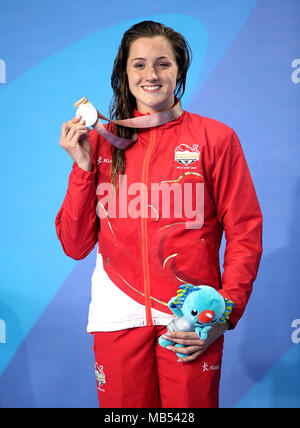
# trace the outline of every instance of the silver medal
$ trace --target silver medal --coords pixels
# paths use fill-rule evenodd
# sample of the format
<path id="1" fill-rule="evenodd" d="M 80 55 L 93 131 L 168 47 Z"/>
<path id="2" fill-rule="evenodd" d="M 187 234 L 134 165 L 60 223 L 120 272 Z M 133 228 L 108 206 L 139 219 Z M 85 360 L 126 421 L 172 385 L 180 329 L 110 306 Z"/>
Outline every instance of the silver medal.
<path id="1" fill-rule="evenodd" d="M 76 113 L 76 117 L 80 115 L 85 122 L 85 126 L 90 127 L 94 125 L 97 121 L 98 117 L 98 113 L 96 109 L 92 104 L 88 103 L 84 103 L 79 106 Z"/>

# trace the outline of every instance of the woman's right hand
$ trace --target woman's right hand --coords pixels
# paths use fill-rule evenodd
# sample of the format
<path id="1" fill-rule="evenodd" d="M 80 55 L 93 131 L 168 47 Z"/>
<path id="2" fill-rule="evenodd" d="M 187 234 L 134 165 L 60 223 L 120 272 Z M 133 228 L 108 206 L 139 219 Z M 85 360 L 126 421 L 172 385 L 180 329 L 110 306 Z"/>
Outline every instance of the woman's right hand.
<path id="1" fill-rule="evenodd" d="M 60 140 L 60 144 L 66 151 L 80 168 L 90 172 L 92 167 L 91 150 L 91 146 L 88 137 L 89 128 L 85 127 L 85 122 L 81 118 L 81 116 L 78 116 L 67 122 L 62 125 L 61 135 Z"/>

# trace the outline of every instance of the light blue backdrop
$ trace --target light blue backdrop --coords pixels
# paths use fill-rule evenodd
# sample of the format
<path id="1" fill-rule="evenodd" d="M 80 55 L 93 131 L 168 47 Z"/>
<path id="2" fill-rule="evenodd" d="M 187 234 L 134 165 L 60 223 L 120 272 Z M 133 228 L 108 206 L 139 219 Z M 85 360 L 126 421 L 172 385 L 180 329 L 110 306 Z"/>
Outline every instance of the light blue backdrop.
<path id="1" fill-rule="evenodd" d="M 221 392 L 221 407 L 300 407 L 300 317 L 298 267 L 300 228 L 298 216 L 300 205 L 299 141 L 300 131 L 300 6 L 299 0 L 172 0 L 144 2 L 115 0 L 113 4 L 96 0 L 77 1 L 65 0 L 16 0 L 0 5 L 0 127 L 1 150 L 0 319 L 0 407 L 98 407 L 93 365 L 92 337 L 86 333 L 87 316 L 90 297 L 90 279 L 95 263 L 95 249 L 84 261 L 76 262 L 65 256 L 56 237 L 54 219 L 64 197 L 72 161 L 58 145 L 61 125 L 74 114 L 73 102 L 86 95 L 105 115 L 111 98 L 110 77 L 113 60 L 123 32 L 132 24 L 145 19 L 161 21 L 183 33 L 193 49 L 193 62 L 183 103 L 183 108 L 224 122 L 236 130 L 242 143 L 264 216 L 264 252 L 253 294 L 244 316 L 235 330 L 226 334 Z"/>

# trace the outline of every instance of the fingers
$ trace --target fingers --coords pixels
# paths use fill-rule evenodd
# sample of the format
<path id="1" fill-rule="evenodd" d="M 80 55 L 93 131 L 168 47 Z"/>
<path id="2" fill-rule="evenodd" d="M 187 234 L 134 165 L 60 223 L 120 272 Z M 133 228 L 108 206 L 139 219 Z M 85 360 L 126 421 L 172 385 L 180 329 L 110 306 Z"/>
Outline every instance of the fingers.
<path id="1" fill-rule="evenodd" d="M 72 140 L 75 135 L 76 137 L 75 139 L 77 142 L 79 138 L 78 137 L 84 134 L 88 134 L 88 130 L 86 127 L 82 126 L 72 126 L 67 135 L 67 139 L 70 141 Z"/>
<path id="2" fill-rule="evenodd" d="M 169 345 L 165 348 L 175 353 L 185 354 L 186 356 L 178 359 L 178 362 L 185 362 L 192 361 L 199 357 L 206 349 L 207 347 L 203 345 L 202 347 L 197 346 L 193 346 L 179 347 Z"/>
<path id="3" fill-rule="evenodd" d="M 180 353 L 188 355 L 192 354 L 196 352 L 203 352 L 203 351 L 202 347 L 196 346 L 191 346 L 181 347 L 177 347 L 173 345 L 169 345 L 165 348 L 174 352 L 178 353 L 180 349 Z"/>
<path id="4" fill-rule="evenodd" d="M 67 146 L 77 144 L 84 135 L 88 136 L 89 129 L 84 125 L 85 121 L 81 119 L 81 116 L 76 116 L 78 117 L 75 117 L 71 120 L 62 124 L 61 137 L 60 143 L 62 147 L 66 148 Z"/>
<path id="5" fill-rule="evenodd" d="M 66 149 L 74 147 L 78 145 L 83 137 L 88 137 L 88 130 L 85 128 L 78 128 L 72 127 L 65 136 L 62 135 L 60 142 L 61 146 Z"/>
<path id="6" fill-rule="evenodd" d="M 199 351 L 194 353 L 191 355 L 186 356 L 188 357 L 182 357 L 177 360 L 179 362 L 190 362 L 195 360 L 201 355 L 203 351 Z M 183 352 L 181 351 L 180 351 L 181 353 Z"/>
<path id="7" fill-rule="evenodd" d="M 196 332 L 182 332 L 176 331 L 178 332 L 169 332 L 163 335 L 163 338 L 173 341 L 179 344 L 188 345 L 200 345 L 204 344 L 204 341 L 200 339 Z"/>
<path id="8" fill-rule="evenodd" d="M 224 326 L 212 328 L 209 332 L 206 340 L 201 340 L 196 332 L 168 332 L 163 335 L 163 337 L 177 344 L 184 345 L 184 347 L 178 347 L 169 345 L 165 348 L 175 353 L 186 354 L 186 357 L 182 357 L 177 360 L 179 362 L 189 362 L 194 360 L 198 358 L 220 335 L 225 333 L 224 332 L 229 327 Z"/>
<path id="9" fill-rule="evenodd" d="M 179 347 L 170 345 L 165 348 L 175 353 L 179 352 L 182 354 L 186 354 L 186 357 L 182 357 L 177 360 L 179 362 L 189 362 L 194 360 L 206 350 L 209 345 L 207 341 L 204 341 L 200 339 L 196 332 L 182 332 L 176 331 L 178 332 L 169 332 L 163 335 L 163 337 L 174 342 L 177 344 L 184 345 L 184 347 Z"/>
<path id="10" fill-rule="evenodd" d="M 84 126 L 85 125 L 85 121 L 80 117 L 82 116 L 77 116 L 67 122 L 63 123 L 62 128 L 62 137 L 66 137 L 71 129 L 75 128 L 82 129 L 89 129 Z"/>
<path id="11" fill-rule="evenodd" d="M 81 118 L 83 117 L 79 115 L 77 116 L 76 116 L 70 121 L 73 126 L 76 125 L 76 126 L 79 125 L 85 125 L 85 121 Z"/>
<path id="12" fill-rule="evenodd" d="M 83 169 L 87 171 L 91 171 L 91 148 L 89 140 L 89 133 L 90 129 L 85 126 L 85 122 L 80 115 L 67 122 L 63 123 L 61 133 L 60 141 L 60 145 L 69 155 L 78 166 Z"/>

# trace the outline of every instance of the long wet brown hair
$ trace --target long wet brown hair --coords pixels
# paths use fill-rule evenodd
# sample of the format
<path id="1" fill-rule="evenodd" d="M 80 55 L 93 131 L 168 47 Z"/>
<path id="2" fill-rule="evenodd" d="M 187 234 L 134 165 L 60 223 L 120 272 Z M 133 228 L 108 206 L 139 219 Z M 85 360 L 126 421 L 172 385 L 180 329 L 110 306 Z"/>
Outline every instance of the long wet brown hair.
<path id="1" fill-rule="evenodd" d="M 111 79 L 111 85 L 114 93 L 110 107 L 110 119 L 125 119 L 133 117 L 134 108 L 136 107 L 136 102 L 135 98 L 130 92 L 127 75 L 127 62 L 129 54 L 129 50 L 132 43 L 139 38 L 146 37 L 162 36 L 167 38 L 173 47 L 179 72 L 179 76 L 174 94 L 179 100 L 185 92 L 186 77 L 191 61 L 191 49 L 187 42 L 181 34 L 166 26 L 160 23 L 152 21 L 144 21 L 134 25 L 124 33 L 114 64 Z M 115 184 L 118 173 L 123 175 L 126 169 L 125 152 L 112 146 L 112 154 L 111 181 Z M 117 125 L 113 125 L 113 130 L 116 135 L 123 138 L 131 139 L 135 131 L 133 128 L 128 128 Z"/>

